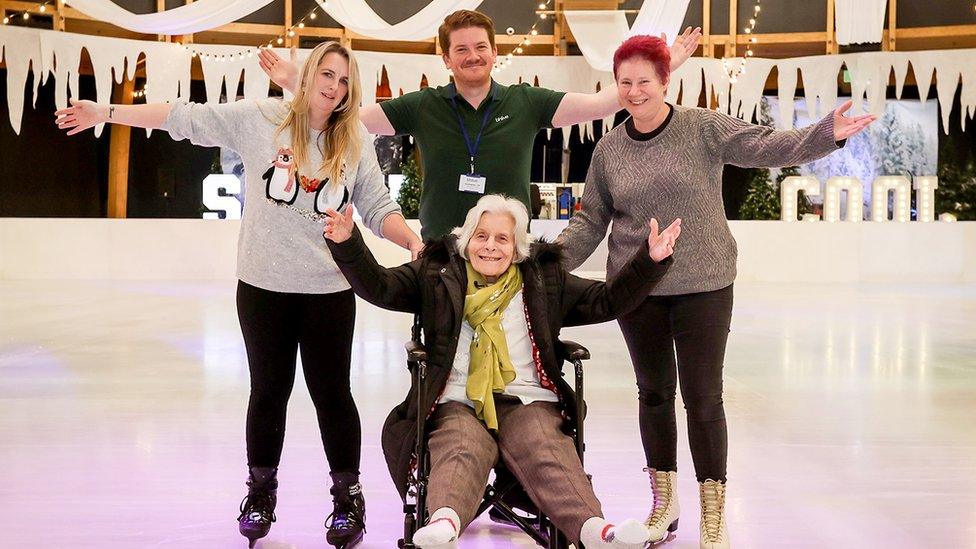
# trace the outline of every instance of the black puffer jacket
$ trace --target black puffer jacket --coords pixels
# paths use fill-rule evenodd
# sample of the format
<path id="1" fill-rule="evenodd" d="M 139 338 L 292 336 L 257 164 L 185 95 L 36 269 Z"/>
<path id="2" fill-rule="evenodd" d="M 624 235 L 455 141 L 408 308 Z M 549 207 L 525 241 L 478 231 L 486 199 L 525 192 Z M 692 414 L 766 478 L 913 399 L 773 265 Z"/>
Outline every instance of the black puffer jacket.
<path id="1" fill-rule="evenodd" d="M 467 283 L 465 261 L 457 252 L 453 235 L 428 244 L 422 258 L 395 268 L 386 269 L 378 265 L 356 228 L 353 237 L 342 243 L 328 242 L 332 256 L 357 295 L 379 307 L 402 312 L 420 313 L 428 357 L 427 377 L 421 406 L 424 413 L 429 412 L 445 387 L 452 368 L 463 318 L 462 314 Z M 646 244 L 615 279 L 605 283 L 580 278 L 566 272 L 561 266 L 559 247 L 555 244 L 537 243 L 532 246 L 530 258 L 518 264 L 523 276 L 523 295 L 531 327 L 545 373 L 555 383 L 568 426 L 577 413 L 572 389 L 562 376 L 556 347 L 561 327 L 599 323 L 611 320 L 633 309 L 667 271 L 671 257 L 657 264 L 650 259 Z M 406 494 L 408 476 L 415 440 L 417 401 L 408 394 L 404 402 L 393 409 L 383 428 L 382 447 L 393 479 L 402 497 Z"/>

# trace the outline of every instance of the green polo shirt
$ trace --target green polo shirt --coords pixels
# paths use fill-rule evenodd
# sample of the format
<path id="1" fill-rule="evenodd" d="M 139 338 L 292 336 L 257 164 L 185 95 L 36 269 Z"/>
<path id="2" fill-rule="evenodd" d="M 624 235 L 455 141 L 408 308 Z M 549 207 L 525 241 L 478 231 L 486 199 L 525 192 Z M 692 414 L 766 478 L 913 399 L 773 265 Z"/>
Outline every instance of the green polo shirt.
<path id="1" fill-rule="evenodd" d="M 475 157 L 475 172 L 486 177 L 485 194 L 504 194 L 520 200 L 530 209 L 530 177 L 533 144 L 539 129 L 552 127 L 552 118 L 565 93 L 524 84 L 504 86 L 492 81 L 492 90 L 476 110 L 458 94 L 453 84 L 434 88 L 427 88 L 381 103 L 382 108 L 398 135 L 411 134 L 421 153 L 424 178 L 419 215 L 424 239 L 437 238 L 462 225 L 467 212 L 483 195 L 459 190 L 459 177 L 470 171 L 470 155 L 455 112 L 460 113 L 472 145 L 476 139 L 488 108 L 492 109 Z M 457 111 L 452 107 L 452 98 L 456 99 Z"/>

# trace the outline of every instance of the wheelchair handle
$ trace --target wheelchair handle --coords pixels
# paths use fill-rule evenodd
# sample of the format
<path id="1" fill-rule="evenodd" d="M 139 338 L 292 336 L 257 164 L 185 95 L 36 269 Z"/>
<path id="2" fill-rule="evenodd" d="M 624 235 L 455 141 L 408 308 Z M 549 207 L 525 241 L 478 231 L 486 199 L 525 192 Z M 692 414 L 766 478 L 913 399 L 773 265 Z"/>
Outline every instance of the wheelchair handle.
<path id="1" fill-rule="evenodd" d="M 590 353 L 587 348 L 576 342 L 568 340 L 561 340 L 563 358 L 572 362 L 590 359 Z"/>

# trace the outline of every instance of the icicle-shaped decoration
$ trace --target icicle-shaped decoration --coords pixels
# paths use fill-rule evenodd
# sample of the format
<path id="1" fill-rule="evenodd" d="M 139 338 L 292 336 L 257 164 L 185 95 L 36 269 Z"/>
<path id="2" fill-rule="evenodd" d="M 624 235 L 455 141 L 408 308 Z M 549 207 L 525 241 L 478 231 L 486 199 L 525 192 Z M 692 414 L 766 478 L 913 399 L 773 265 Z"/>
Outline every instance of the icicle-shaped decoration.
<path id="1" fill-rule="evenodd" d="M 835 55 L 823 55 L 825 56 L 805 57 L 796 59 L 802 76 L 806 101 L 812 119 L 816 120 L 823 117 L 833 109 L 837 102 L 837 80 L 842 64 L 847 56 Z"/>
<path id="2" fill-rule="evenodd" d="M 31 29 L 25 29 L 5 26 L 0 29 L 0 46 L 6 66 L 7 78 L 7 92 L 9 119 L 14 132 L 19 135 L 24 107 L 24 90 L 26 83 L 28 71 L 33 69 L 34 75 L 31 105 L 36 105 L 36 98 L 43 72 L 40 68 L 41 64 L 41 52 L 39 34 Z"/>
<path id="3" fill-rule="evenodd" d="M 730 113 L 750 122 L 759 106 L 766 81 L 776 61 L 769 59 L 748 58 L 746 61 L 744 70 L 738 75 L 736 83 L 732 86 L 730 94 Z M 733 62 L 737 65 L 740 61 L 736 60 Z"/>
<path id="4" fill-rule="evenodd" d="M 844 66 L 850 71 L 852 92 L 858 111 L 865 100 L 873 113 L 884 113 L 886 88 L 893 74 L 899 98 L 910 67 L 924 102 L 934 78 L 945 132 L 955 93 L 961 86 L 962 128 L 976 113 L 976 49 L 906 52 L 871 52 L 774 60 L 749 58 L 744 72 L 732 82 L 720 59 L 690 58 L 672 75 L 665 99 L 686 106 L 696 106 L 703 90 L 709 98 L 716 97 L 719 109 L 750 120 L 763 94 L 763 84 L 774 67 L 778 73 L 781 127 L 792 128 L 793 102 L 800 75 L 812 117 L 826 116 L 837 102 L 837 81 Z M 68 98 L 78 94 L 79 69 L 83 48 L 91 59 L 96 85 L 96 101 L 109 102 L 114 81 L 121 82 L 124 70 L 129 78 L 134 77 L 137 61 L 144 55 L 148 89 L 145 96 L 148 102 L 169 102 L 189 99 L 191 51 L 176 43 L 129 40 L 2 25 L 0 29 L 0 50 L 7 68 L 7 94 L 9 121 L 15 132 L 20 131 L 25 100 L 24 91 L 29 71 L 34 73 L 31 104 L 35 104 L 39 87 L 49 75 L 56 79 L 55 101 L 58 108 L 68 105 Z M 598 82 L 602 87 L 613 86 L 612 74 L 592 69 L 583 57 L 517 56 L 512 64 L 494 74 L 497 81 L 505 85 L 538 80 L 542 86 L 568 92 L 593 93 Z M 245 98 L 267 97 L 270 80 L 260 68 L 257 55 L 248 56 L 246 47 L 194 44 L 192 49 L 200 54 L 208 101 L 219 101 L 222 88 L 234 96 L 243 77 Z M 440 56 L 375 52 L 356 52 L 362 81 L 364 105 L 375 103 L 375 89 L 382 68 L 386 66 L 392 90 L 417 90 L 423 75 L 431 86 L 445 85 L 450 79 Z M 592 122 L 579 126 L 582 139 L 594 138 Z M 310 50 L 298 50 L 296 63 L 303 64 Z M 278 54 L 287 59 L 290 51 L 278 47 Z M 605 131 L 613 125 L 612 116 L 604 120 Z M 568 145 L 570 130 L 562 132 Z"/>
<path id="5" fill-rule="evenodd" d="M 883 115 L 885 108 L 887 87 L 890 77 L 893 58 L 881 52 L 869 52 L 846 56 L 845 63 L 849 71 L 854 112 L 862 111 L 862 102 L 866 98 L 871 112 L 879 116 Z"/>
<path id="6" fill-rule="evenodd" d="M 669 103 L 676 103 L 680 91 L 680 105 L 688 107 L 696 107 L 702 90 L 704 67 L 710 61 L 716 61 L 703 58 L 690 58 L 676 70 L 672 72 L 666 98 Z"/>
<path id="7" fill-rule="evenodd" d="M 794 105 L 794 100 L 798 78 L 798 63 L 794 60 L 780 60 L 777 66 L 778 74 L 778 99 L 780 116 L 778 124 L 780 129 L 788 129 L 793 127 Z"/>

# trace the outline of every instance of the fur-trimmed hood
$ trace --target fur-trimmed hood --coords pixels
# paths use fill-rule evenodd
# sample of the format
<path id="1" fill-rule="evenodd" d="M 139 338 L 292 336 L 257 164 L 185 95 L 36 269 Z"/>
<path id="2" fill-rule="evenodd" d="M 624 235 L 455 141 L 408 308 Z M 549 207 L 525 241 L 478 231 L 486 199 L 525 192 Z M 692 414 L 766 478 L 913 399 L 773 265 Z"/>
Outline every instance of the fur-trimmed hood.
<path id="1" fill-rule="evenodd" d="M 439 262 L 449 262 L 454 256 L 459 255 L 456 247 L 457 237 L 453 234 L 434 240 L 428 240 L 424 250 L 420 257 Z M 537 240 L 530 245 L 530 258 L 541 264 L 554 263 L 561 263 L 564 256 L 563 247 L 560 243 Z"/>

